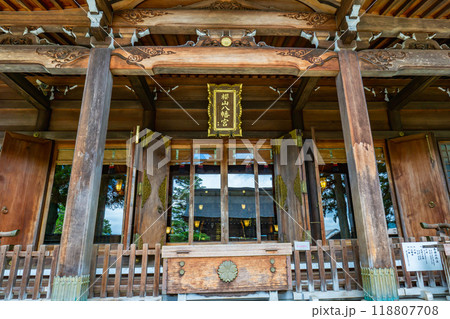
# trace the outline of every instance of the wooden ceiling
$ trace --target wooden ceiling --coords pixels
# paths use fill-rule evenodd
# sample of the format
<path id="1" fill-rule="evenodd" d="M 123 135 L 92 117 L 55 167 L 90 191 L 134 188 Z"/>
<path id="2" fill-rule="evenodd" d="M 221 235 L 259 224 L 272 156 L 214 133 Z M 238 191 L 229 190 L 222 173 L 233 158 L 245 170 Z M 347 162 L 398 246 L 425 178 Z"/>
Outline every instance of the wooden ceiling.
<path id="1" fill-rule="evenodd" d="M 443 0 L 374 0 L 370 1 L 365 1 L 362 10 L 370 14 L 401 17 L 434 19 L 448 19 L 450 16 L 450 2 Z M 306 12 L 310 11 L 334 14 L 342 1 L 338 0 L 321 1 L 317 0 L 279 0 L 275 1 L 259 0 L 247 0 L 239 2 L 247 4 L 247 9 L 267 9 L 285 11 L 297 11 Z M 0 0 L 0 11 L 41 11 L 75 9 L 81 6 L 87 6 L 86 0 Z M 212 3 L 221 1 L 177 0 L 114 0 L 110 1 L 115 11 L 119 10 L 137 8 L 176 8 L 183 9 L 202 8 L 202 3 Z"/>

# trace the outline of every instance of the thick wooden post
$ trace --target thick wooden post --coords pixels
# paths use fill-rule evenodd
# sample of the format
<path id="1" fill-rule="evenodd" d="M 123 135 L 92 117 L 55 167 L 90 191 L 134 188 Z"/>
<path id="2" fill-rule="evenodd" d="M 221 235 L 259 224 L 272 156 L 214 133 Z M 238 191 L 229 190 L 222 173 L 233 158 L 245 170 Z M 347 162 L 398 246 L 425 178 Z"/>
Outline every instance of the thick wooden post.
<path id="1" fill-rule="evenodd" d="M 352 51 L 342 50 L 339 54 L 340 71 L 336 79 L 339 105 L 346 150 L 356 225 L 358 238 L 363 285 L 366 300 L 398 300 L 398 293 L 391 255 L 381 191 L 376 164 L 375 153 L 368 113 L 357 53 Z"/>
<path id="2" fill-rule="evenodd" d="M 110 72 L 110 50 L 105 48 L 91 49 L 83 95 L 68 195 L 61 244 L 61 250 L 58 269 L 58 276 L 55 277 L 52 300 L 86 300 L 88 293 L 90 264 L 98 202 L 100 184 L 112 89 L 112 76 Z"/>

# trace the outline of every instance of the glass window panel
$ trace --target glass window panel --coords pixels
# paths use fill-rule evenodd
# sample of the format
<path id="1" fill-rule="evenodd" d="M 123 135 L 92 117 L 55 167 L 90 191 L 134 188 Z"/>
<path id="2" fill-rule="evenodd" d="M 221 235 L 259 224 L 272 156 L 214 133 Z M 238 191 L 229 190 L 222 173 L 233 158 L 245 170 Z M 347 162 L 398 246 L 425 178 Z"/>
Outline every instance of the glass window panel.
<path id="1" fill-rule="evenodd" d="M 190 183 L 190 165 L 175 165 L 170 167 L 170 182 L 169 186 L 171 191 L 170 194 L 170 207 L 168 219 L 168 226 L 172 228 L 167 238 L 168 242 L 188 242 L 189 226 L 188 224 L 189 220 L 189 205 Z"/>
<path id="2" fill-rule="evenodd" d="M 339 239 L 356 238 L 356 233 L 351 204 L 350 189 L 346 164 L 328 164 L 320 167 L 321 173 L 320 172 L 322 195 L 322 202 L 324 217 L 325 234 L 327 239 Z"/>
<path id="3" fill-rule="evenodd" d="M 253 241 L 257 240 L 256 225 L 255 189 L 254 168 L 253 161 L 252 159 L 248 165 L 229 165 L 228 169 L 229 219 L 229 241 Z M 244 152 L 240 152 L 238 157 L 243 157 Z"/>
<path id="4" fill-rule="evenodd" d="M 444 169 L 446 173 L 448 186 L 450 192 L 450 142 L 440 142 L 440 149 L 442 160 L 444 165 Z"/>
<path id="5" fill-rule="evenodd" d="M 200 150 L 196 150 L 194 154 L 194 163 L 197 165 L 220 165 L 220 163 L 221 153 L 220 155 L 221 150 L 217 148 L 201 148 Z"/>
<path id="6" fill-rule="evenodd" d="M 195 168 L 196 175 L 195 173 L 194 216 L 194 241 L 221 241 L 221 206 L 220 202 L 221 196 L 221 181 L 220 166 L 216 165 L 197 165 Z"/>
<path id="7" fill-rule="evenodd" d="M 94 243 L 120 243 L 122 231 L 124 211 L 124 198 L 126 178 L 126 165 L 103 165 L 96 222 Z M 45 233 L 44 244 L 58 244 L 60 241 L 65 213 L 67 197 L 71 171 L 71 165 L 56 165 L 48 214 Z"/>
<path id="8" fill-rule="evenodd" d="M 383 201 L 385 212 L 387 226 L 389 235 L 397 235 L 398 233 L 392 199 L 390 190 L 390 186 L 388 178 L 388 175 L 385 162 L 381 160 L 378 160 L 377 163 L 378 172 L 381 189 Z"/>
<path id="9" fill-rule="evenodd" d="M 268 240 L 278 240 L 278 229 L 275 206 L 274 205 L 273 177 L 273 165 L 258 165 L 258 173 L 260 204 L 261 230 L 261 238 L 263 241 Z"/>
<path id="10" fill-rule="evenodd" d="M 189 164 L 191 160 L 191 150 L 189 145 L 189 148 L 176 147 L 172 147 L 171 150 L 171 163 L 175 165 Z"/>
<path id="11" fill-rule="evenodd" d="M 260 164 L 273 164 L 273 156 L 272 149 L 259 149 L 258 151 L 259 155 L 262 159 L 265 162 L 263 163 L 257 163 Z"/>
<path id="12" fill-rule="evenodd" d="M 124 210 L 125 187 L 126 181 L 126 173 L 127 169 L 126 165 L 110 165 L 103 165 L 98 205 L 94 242 L 95 243 L 120 243 L 121 239 Z"/>

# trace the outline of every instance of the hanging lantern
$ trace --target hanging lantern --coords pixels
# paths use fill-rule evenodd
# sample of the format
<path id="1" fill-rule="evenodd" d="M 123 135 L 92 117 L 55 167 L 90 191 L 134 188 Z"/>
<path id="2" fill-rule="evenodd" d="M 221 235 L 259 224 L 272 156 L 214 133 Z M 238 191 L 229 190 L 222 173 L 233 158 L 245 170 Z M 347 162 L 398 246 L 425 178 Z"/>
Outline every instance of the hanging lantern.
<path id="1" fill-rule="evenodd" d="M 199 210 L 203 210 L 203 204 L 200 204 L 199 206 Z"/>
<path id="2" fill-rule="evenodd" d="M 241 204 L 242 209 L 244 210 L 246 207 L 246 205 L 245 204 Z"/>
<path id="3" fill-rule="evenodd" d="M 278 225 L 274 225 L 274 228 L 275 232 L 278 232 Z"/>
<path id="4" fill-rule="evenodd" d="M 195 221 L 194 222 L 195 228 L 199 228 L 200 224 L 200 222 L 201 221 L 197 220 Z"/>
<path id="5" fill-rule="evenodd" d="M 326 188 L 327 186 L 327 181 L 326 177 L 321 177 L 320 180 L 320 185 L 322 189 L 322 190 Z"/>
<path id="6" fill-rule="evenodd" d="M 121 192 L 122 190 L 123 185 L 123 181 L 122 179 L 118 179 L 116 182 L 115 188 L 117 192 Z"/>
<path id="7" fill-rule="evenodd" d="M 170 228 L 172 227 L 168 226 L 166 228 L 166 234 L 170 234 L 172 229 Z"/>
<path id="8" fill-rule="evenodd" d="M 244 225 L 245 227 L 249 227 L 250 223 L 250 220 L 244 220 Z"/>

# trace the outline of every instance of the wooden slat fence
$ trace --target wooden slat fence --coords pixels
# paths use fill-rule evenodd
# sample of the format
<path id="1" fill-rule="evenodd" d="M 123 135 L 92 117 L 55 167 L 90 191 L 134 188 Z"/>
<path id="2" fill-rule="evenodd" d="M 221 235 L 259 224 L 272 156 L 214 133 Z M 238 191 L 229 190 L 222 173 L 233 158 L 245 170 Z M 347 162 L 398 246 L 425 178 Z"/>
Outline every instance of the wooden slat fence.
<path id="1" fill-rule="evenodd" d="M 14 246 L 12 252 L 7 244 L 0 247 L 0 300 L 6 300 L 17 299 L 21 300 L 28 299 L 49 299 L 58 261 L 59 253 L 59 246 L 48 246 L 42 245 L 38 251 L 33 251 L 31 245 L 27 246 L 26 250 L 22 250 L 22 246 L 18 245 Z"/>
<path id="2" fill-rule="evenodd" d="M 89 294 L 89 298 L 113 298 L 134 297 L 159 296 L 160 292 L 161 274 L 160 264 L 161 252 L 161 244 L 156 244 L 154 249 L 149 249 L 148 244 L 143 244 L 142 249 L 137 249 L 135 244 L 130 245 L 130 249 L 124 250 L 122 244 L 118 244 L 114 250 L 111 245 L 102 245 L 102 250 L 100 251 L 98 246 L 94 247 L 90 277 L 91 281 Z"/>
<path id="3" fill-rule="evenodd" d="M 90 274 L 91 282 L 89 290 L 89 298 L 123 298 L 159 296 L 161 281 L 161 247 L 158 243 L 152 250 L 145 243 L 140 250 L 133 243 L 128 250 L 120 245 L 94 245 Z M 293 258 L 293 282 L 294 292 L 303 294 L 304 298 L 316 294 L 347 298 L 358 298 L 362 291 L 362 287 L 357 240 L 330 240 L 322 246 L 321 240 L 308 251 L 295 251 Z M 42 245 L 38 251 L 33 251 L 31 244 L 24 249 L 19 245 L 11 247 L 5 245 L 0 247 L 0 300 L 23 299 L 49 299 L 59 257 L 59 246 L 48 246 Z M 405 296 L 411 291 L 429 290 L 444 291 L 447 286 L 444 271 L 422 272 L 406 272 L 401 243 L 405 241 L 415 241 L 415 238 L 391 238 L 392 256 L 396 263 L 396 275 L 399 291 L 404 291 Z M 432 237 L 430 241 L 439 241 L 439 237 Z M 418 238 L 423 242 L 427 238 Z"/>
<path id="4" fill-rule="evenodd" d="M 358 246 L 356 238 L 351 240 L 329 240 L 328 243 L 322 244 L 322 240 L 318 240 L 316 245 L 312 245 L 310 251 L 294 251 L 293 285 L 296 293 L 304 294 L 303 298 L 308 299 L 311 295 L 334 298 L 358 298 L 362 294 L 362 281 L 360 269 Z M 400 244 L 406 240 L 400 238 L 391 238 L 392 256 L 396 263 L 395 267 L 398 289 L 405 288 L 405 297 L 410 289 L 412 291 L 429 290 L 434 288 L 447 288 L 444 271 L 424 272 L 407 272 L 405 266 L 405 262 Z M 424 237 L 419 239 L 421 242 L 432 241 L 439 241 L 439 237 L 433 237 L 428 240 Z M 416 241 L 414 238 L 408 238 L 406 241 Z M 359 290 L 361 293 L 355 293 Z M 445 291 L 443 289 L 437 291 Z"/>

